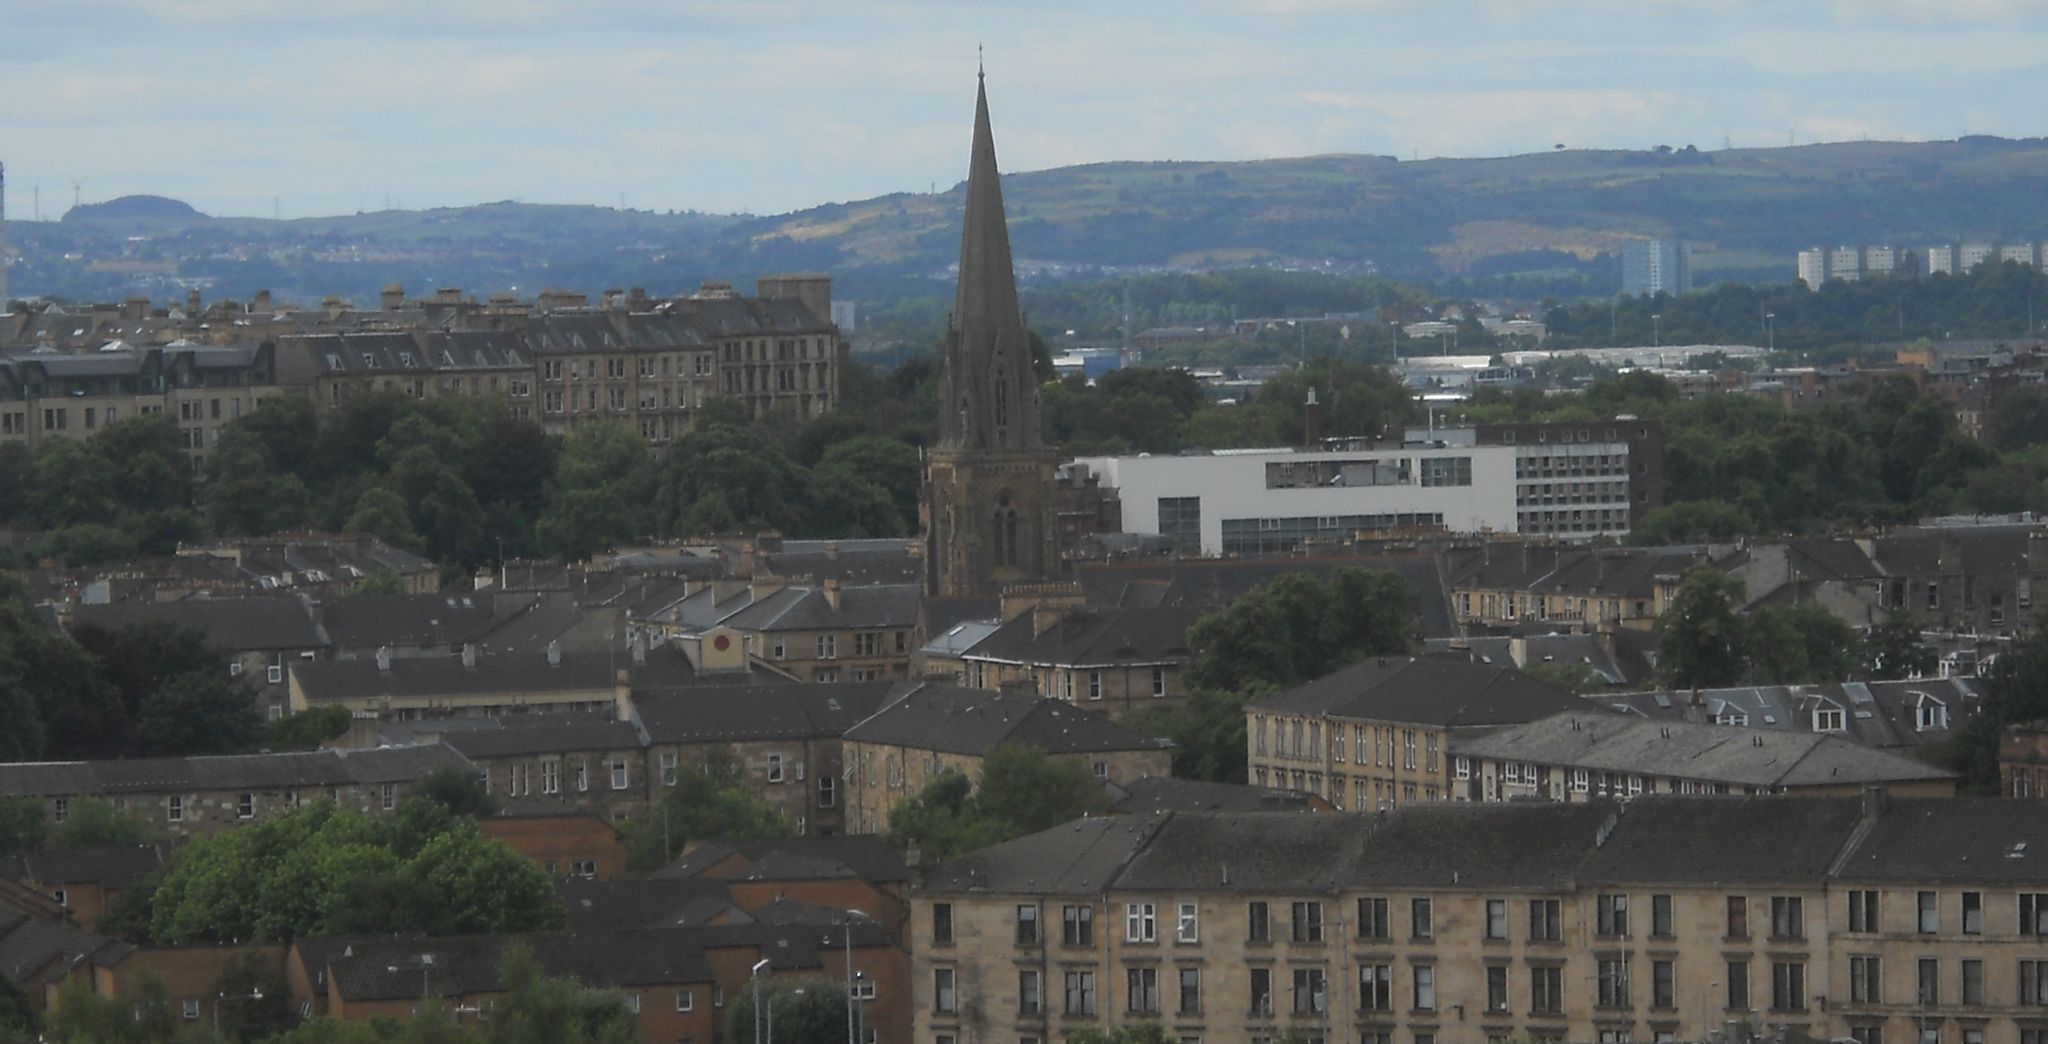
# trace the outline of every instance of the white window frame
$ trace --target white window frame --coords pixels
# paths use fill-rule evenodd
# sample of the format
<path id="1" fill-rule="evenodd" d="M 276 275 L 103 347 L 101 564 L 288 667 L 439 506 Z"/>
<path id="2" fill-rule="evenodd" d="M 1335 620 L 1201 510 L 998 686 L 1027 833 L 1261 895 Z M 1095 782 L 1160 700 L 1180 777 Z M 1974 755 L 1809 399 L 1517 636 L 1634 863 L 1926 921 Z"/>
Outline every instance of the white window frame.
<path id="1" fill-rule="evenodd" d="M 630 785 L 630 768 L 628 760 L 623 757 L 614 757 L 611 761 L 611 789 L 615 791 L 622 791 L 628 789 Z"/>
<path id="2" fill-rule="evenodd" d="M 1157 904 L 1149 902 L 1126 902 L 1126 941 L 1134 943 L 1149 943 L 1157 941 Z"/>
<path id="3" fill-rule="evenodd" d="M 1179 902 L 1177 908 L 1176 941 L 1180 943 L 1199 943 L 1199 905 L 1193 902 Z"/>
<path id="4" fill-rule="evenodd" d="M 778 751 L 767 754 L 766 781 L 770 783 L 782 783 L 785 779 L 784 755 Z"/>

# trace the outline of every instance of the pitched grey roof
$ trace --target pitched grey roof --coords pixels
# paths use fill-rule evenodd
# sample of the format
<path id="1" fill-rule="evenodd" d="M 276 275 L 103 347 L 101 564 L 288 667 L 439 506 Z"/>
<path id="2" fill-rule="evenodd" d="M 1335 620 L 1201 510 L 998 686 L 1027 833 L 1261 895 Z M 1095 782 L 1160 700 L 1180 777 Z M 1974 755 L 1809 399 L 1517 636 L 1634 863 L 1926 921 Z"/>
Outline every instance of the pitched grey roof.
<path id="1" fill-rule="evenodd" d="M 839 835 L 705 842 L 691 847 L 679 859 L 651 875 L 655 878 L 692 878 L 704 876 L 719 864 L 736 856 L 749 867 L 737 880 L 804 880 L 834 878 L 855 878 L 873 883 L 901 882 L 909 878 L 903 851 L 881 834 L 846 834 Z"/>
<path id="2" fill-rule="evenodd" d="M 737 630 L 768 632 L 837 629 L 906 629 L 915 626 L 921 589 L 912 583 L 841 587 L 836 608 L 829 593 L 822 587 L 791 585 L 759 599 L 723 621 Z"/>
<path id="3" fill-rule="evenodd" d="M 1326 576 L 1341 568 L 1352 567 L 1390 572 L 1401 577 L 1417 601 L 1419 633 L 1425 638 L 1454 637 L 1462 633 L 1450 604 L 1449 588 L 1437 556 L 1427 554 L 1269 559 L 1236 559 L 1156 561 L 1133 563 L 1079 563 L 1076 571 L 1091 606 L 1149 605 L 1182 605 L 1218 608 L 1291 572 Z"/>
<path id="4" fill-rule="evenodd" d="M 1852 881 L 1938 881 L 2004 882 L 2037 887 L 2048 881 L 2048 809 L 2029 808 L 2029 802 L 1989 797 L 1943 799 L 1891 799 L 1882 803 L 1872 828 L 1856 842 L 1837 867 L 1837 876 Z"/>
<path id="5" fill-rule="evenodd" d="M 1633 800 L 1624 805 L 1612 831 L 1591 851 L 1580 871 L 1582 881 L 1593 884 L 1666 883 L 1702 886 L 1810 882 L 1822 879 L 1857 829 L 1862 817 L 1862 803 L 1856 798 L 1747 798 L 1656 795 Z"/>
<path id="6" fill-rule="evenodd" d="M 460 656 L 393 657 L 385 670 L 373 658 L 295 663 L 290 672 L 310 704 L 387 697 L 406 698 L 506 694 L 541 694 L 585 690 L 611 690 L 616 669 L 630 665 L 608 652 L 562 652 L 558 663 L 551 664 L 543 651 L 477 656 L 474 666 L 465 666 Z"/>
<path id="7" fill-rule="evenodd" d="M 245 755 L 0 764 L 0 796 L 63 796 L 213 790 L 268 790 L 394 782 L 418 778 L 443 765 L 467 765 L 467 761 L 450 747 L 440 745 L 371 749 L 348 752 L 331 750 Z"/>
<path id="8" fill-rule="evenodd" d="M 1153 608 L 1077 609 L 1069 612 L 1040 633 L 1032 613 L 1023 613 L 1008 621 L 964 654 L 966 659 L 1008 663 L 1089 668 L 1140 665 L 1185 664 L 1191 657 L 1186 640 L 1188 629 L 1206 612 L 1198 607 L 1174 606 Z"/>
<path id="9" fill-rule="evenodd" d="M 501 605 L 506 615 L 526 609 L 536 600 L 531 594 L 502 595 L 495 599 L 487 595 L 428 594 L 402 595 L 348 595 L 320 607 L 320 617 L 330 640 L 337 648 L 364 650 L 386 645 L 456 647 L 495 622 Z"/>
<path id="10" fill-rule="evenodd" d="M 1080 820 L 954 858 L 931 869 L 922 890 L 935 895 L 987 892 L 1016 894 L 1085 895 L 1102 893 L 1121 870 L 1141 849 L 1153 830 L 1167 818 L 1162 816 L 1107 816 Z"/>
<path id="11" fill-rule="evenodd" d="M 51 848 L 24 854 L 19 859 L 20 880 L 37 882 L 44 885 L 62 885 L 74 883 L 94 883 L 110 889 L 125 888 L 161 868 L 165 862 L 164 849 L 158 845 L 127 845 L 74 848 Z"/>
<path id="12" fill-rule="evenodd" d="M 721 880 L 665 879 L 592 881 L 569 879 L 556 882 L 556 892 L 565 909 L 565 928 L 576 931 L 692 926 L 704 924 L 715 918 L 736 914 L 727 882 Z"/>
<path id="13" fill-rule="evenodd" d="M 432 938 L 373 936 L 301 940 L 297 945 L 309 968 L 324 968 L 341 996 L 351 1002 L 415 999 L 422 995 L 422 957 L 431 956 L 434 962 L 424 975 L 429 992 L 439 996 L 496 992 L 502 988 L 498 969 L 506 953 L 517 944 L 529 947 L 548 975 L 572 977 L 587 987 L 629 987 L 714 982 L 713 970 L 701 947 L 692 945 L 694 929 L 668 929 L 570 931 L 526 934 L 454 936 Z"/>
<path id="14" fill-rule="evenodd" d="M 880 708 L 893 683 L 884 681 L 822 684 L 785 683 L 744 686 L 703 686 L 660 693 L 635 690 L 633 707 L 651 743 L 731 742 L 761 739 L 836 738 Z"/>
<path id="15" fill-rule="evenodd" d="M 1286 811 L 1306 810 L 1311 807 L 1308 795 L 1297 791 L 1248 785 L 1154 776 L 1128 781 L 1104 781 L 1103 788 L 1110 798 L 1112 811 L 1122 814 L 1148 814 L 1161 812 Z"/>
<path id="16" fill-rule="evenodd" d="M 131 600 L 101 605 L 79 605 L 74 612 L 74 626 L 116 631 L 142 620 L 160 620 L 201 630 L 209 642 L 229 651 L 311 650 L 325 648 L 330 644 L 316 617 L 310 602 L 302 597 L 193 598 L 168 602 Z"/>
<path id="17" fill-rule="evenodd" d="M 1840 710 L 1845 731 L 1839 734 L 1860 745 L 1881 748 L 1914 747 L 1948 740 L 1982 711 L 1983 696 L 1975 679 L 1959 678 L 1855 682 L 1837 684 L 1598 694 L 1585 699 L 1608 709 L 1659 721 L 1736 722 L 1751 728 L 1793 732 L 1812 732 L 1816 710 Z M 1929 711 L 1929 728 L 1920 728 L 1923 703 Z"/>
<path id="18" fill-rule="evenodd" d="M 1298 812 L 1254 812 L 1224 813 L 1180 812 L 1162 818 L 1141 849 L 1116 876 L 1113 887 L 1117 890 L 1230 890 L 1250 892 L 1326 891 L 1339 886 L 1349 875 L 1367 840 L 1360 817 L 1342 814 L 1310 814 Z"/>
<path id="19" fill-rule="evenodd" d="M 1562 711 L 1586 711 L 1585 705 L 1572 695 L 1513 669 L 1442 657 L 1382 657 L 1367 659 L 1252 705 L 1254 709 L 1283 713 L 1403 722 L 1461 728 L 1528 722 Z"/>
<path id="20" fill-rule="evenodd" d="M 447 732 L 441 740 L 466 757 L 473 759 L 517 756 L 541 753 L 635 749 L 644 745 L 644 737 L 632 723 L 565 716 L 548 716 L 542 720 L 507 723 L 500 719 L 501 727 Z"/>
<path id="21" fill-rule="evenodd" d="M 1567 883 L 1604 823 L 1614 816 L 1617 807 L 1609 802 L 1565 803 L 1492 803 L 1438 802 L 1406 805 L 1382 815 L 1369 817 L 1373 834 L 1351 872 L 1351 885 L 1422 888 L 1487 887 L 1555 888 Z"/>
<path id="22" fill-rule="evenodd" d="M 1595 635 L 1547 633 L 1526 635 L 1474 636 L 1468 639 L 1430 639 L 1425 642 L 1425 649 L 1430 655 L 1469 659 L 1480 664 L 1523 668 L 1539 664 L 1580 665 L 1594 670 L 1607 685 L 1624 685 L 1632 681 L 1648 681 L 1648 676 L 1631 678 Z M 1519 644 L 1521 662 L 1517 663 L 1514 655 Z"/>
<path id="23" fill-rule="evenodd" d="M 1509 726 L 1485 735 L 1453 737 L 1450 747 L 1456 755 L 1754 787 L 1845 786 L 1872 783 L 1953 779 L 1955 774 L 1897 754 L 1860 747 L 1836 736 L 1786 733 L 1679 722 L 1653 722 L 1631 717 L 1580 712 L 1560 714 L 1524 725 Z"/>
<path id="24" fill-rule="evenodd" d="M 1053 754 L 1158 749 L 1168 743 L 1056 699 L 1008 696 L 988 690 L 924 683 L 847 731 L 846 739 L 961 754 L 980 755 L 1007 744 L 1029 747 Z"/>

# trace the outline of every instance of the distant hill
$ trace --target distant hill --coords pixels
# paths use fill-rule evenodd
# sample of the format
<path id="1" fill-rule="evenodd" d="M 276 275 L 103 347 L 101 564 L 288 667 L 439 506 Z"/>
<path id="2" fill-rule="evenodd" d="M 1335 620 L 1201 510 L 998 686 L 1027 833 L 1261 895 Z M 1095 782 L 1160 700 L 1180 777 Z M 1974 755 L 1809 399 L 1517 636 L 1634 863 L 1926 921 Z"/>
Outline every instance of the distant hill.
<path id="1" fill-rule="evenodd" d="M 1502 158 L 1402 161 L 1387 156 L 1335 155 L 1248 162 L 1105 163 L 1010 175 L 1004 180 L 1015 250 L 1025 271 L 1088 273 L 1106 266 L 1199 268 L 1306 264 L 1424 282 L 1518 278 L 1562 297 L 1613 294 L 1619 245 L 1634 236 L 1678 236 L 1694 242 L 1698 280 L 1790 281 L 1794 251 L 1814 245 L 1889 241 L 1912 249 L 1955 238 L 2048 239 L 2048 139 L 1972 138 L 1950 142 L 1861 142 L 1743 150 L 1558 151 Z M 174 200 L 136 196 L 75 209 L 60 223 L 15 223 L 9 238 L 24 256 L 11 272 L 16 291 L 82 298 L 177 292 L 190 285 L 241 298 L 262 287 L 302 301 L 334 293 L 366 300 L 386 283 L 531 293 L 546 285 L 589 291 L 628 285 L 671 294 L 709 278 L 738 281 L 778 269 L 831 271 L 849 296 L 875 300 L 917 291 L 956 259 L 961 187 L 935 194 L 899 194 L 764 217 L 498 203 L 428 211 L 388 211 L 289 221 L 207 217 Z"/>

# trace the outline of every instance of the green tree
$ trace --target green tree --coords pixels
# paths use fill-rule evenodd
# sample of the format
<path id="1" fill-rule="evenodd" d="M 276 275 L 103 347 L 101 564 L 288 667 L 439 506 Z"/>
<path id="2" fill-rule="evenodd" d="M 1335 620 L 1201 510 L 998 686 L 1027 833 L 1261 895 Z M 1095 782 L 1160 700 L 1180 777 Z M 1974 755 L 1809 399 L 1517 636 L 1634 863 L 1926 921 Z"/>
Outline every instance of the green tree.
<path id="1" fill-rule="evenodd" d="M 844 1044 L 847 1040 L 847 1000 L 843 984 L 828 979 L 816 978 L 804 980 L 765 980 L 760 985 L 760 1017 L 764 1025 L 772 1025 L 774 1041 L 792 1044 Z M 754 993 L 750 988 L 728 999 L 726 1040 L 749 1041 L 755 1039 L 757 1014 L 754 1008 Z"/>
<path id="2" fill-rule="evenodd" d="M 52 624 L 48 616 L 31 605 L 23 588 L 13 576 L 0 573 L 0 717 L 0 751 L 11 759 L 72 758 L 116 755 L 126 749 L 118 744 L 108 746 L 109 735 L 125 737 L 126 721 L 118 694 L 104 681 L 92 656 Z"/>
<path id="3" fill-rule="evenodd" d="M 621 423 L 578 424 L 564 441 L 546 509 L 536 524 L 536 534 L 543 551 L 569 561 L 583 560 L 600 550 L 653 533 L 654 467 L 640 435 Z"/>
<path id="4" fill-rule="evenodd" d="M 216 998 L 219 1033 L 228 1041 L 260 1041 L 289 1030 L 296 1020 L 290 989 L 281 966 L 254 952 L 239 954 L 227 963 L 212 986 Z"/>
<path id="5" fill-rule="evenodd" d="M 928 858 L 941 859 L 1042 830 L 1106 809 L 1106 800 L 1087 769 L 1074 760 L 1052 758 L 1036 748 L 1007 745 L 990 752 L 983 760 L 981 783 L 974 785 L 958 772 L 940 773 L 915 795 L 900 802 L 892 812 L 890 838 L 902 846 L 916 845 Z"/>
<path id="6" fill-rule="evenodd" d="M 755 429 L 713 423 L 707 418 L 663 456 L 658 501 L 668 532 L 681 535 L 699 535 L 754 530 L 797 531 L 800 527 L 800 469 L 779 446 Z"/>
<path id="7" fill-rule="evenodd" d="M 1416 611 L 1413 596 L 1399 575 L 1346 567 L 1325 580 L 1306 573 L 1287 574 L 1198 621 L 1189 631 L 1188 644 L 1194 655 L 1187 676 L 1192 687 L 1241 691 L 1260 684 L 1281 688 L 1309 681 L 1359 657 L 1405 653 L 1415 646 Z"/>
<path id="8" fill-rule="evenodd" d="M 353 717 L 346 707 L 329 705 L 311 708 L 265 723 L 261 741 L 262 748 L 272 752 L 317 750 L 347 734 Z"/>
<path id="9" fill-rule="evenodd" d="M 1206 688 L 1191 688 L 1183 707 L 1174 709 L 1147 709 L 1131 717 L 1130 724 L 1149 734 L 1162 736 L 1173 741 L 1173 777 L 1235 783 L 1247 782 L 1247 728 L 1245 710 L 1248 703 L 1272 694 L 1274 688 L 1264 683 L 1255 683 L 1243 691 Z"/>
<path id="10" fill-rule="evenodd" d="M 380 486 L 373 486 L 364 490 L 356 500 L 354 510 L 345 524 L 346 531 L 372 535 L 398 547 L 417 548 L 423 546 L 423 541 L 414 527 L 406 500 L 396 491 Z"/>
<path id="11" fill-rule="evenodd" d="M 24 992 L 11 976 L 0 974 L 0 1041 L 25 1043 L 34 1039 L 37 1023 L 34 1010 Z"/>
<path id="12" fill-rule="evenodd" d="M 494 1007 L 481 1035 L 485 1044 L 631 1044 L 639 1039 L 637 1022 L 617 992 L 585 988 L 571 979 L 546 977 L 530 949 L 515 945 L 501 959 L 499 974 L 504 996 Z"/>
<path id="13" fill-rule="evenodd" d="M 50 825 L 43 801 L 35 798 L 21 797 L 0 798 L 0 860 L 43 847 Z"/>
<path id="14" fill-rule="evenodd" d="M 1895 609 L 1880 623 L 1870 628 L 1863 641 L 1863 658 L 1866 676 L 1879 679 L 1894 679 L 1924 676 L 1935 671 L 1936 659 L 1934 650 L 1922 643 L 1919 628 L 1908 611 Z"/>
<path id="15" fill-rule="evenodd" d="M 497 803 L 475 772 L 458 765 L 449 765 L 434 770 L 419 780 L 412 789 L 411 799 L 435 803 L 452 815 L 476 820 L 486 818 L 496 813 Z"/>
<path id="16" fill-rule="evenodd" d="M 1746 668 L 1745 629 L 1738 612 L 1743 595 L 1743 582 L 1708 565 L 1698 565 L 1685 573 L 1670 604 L 1656 621 L 1658 667 L 1667 684 L 1681 688 L 1715 688 L 1735 685 L 1742 679 Z"/>
<path id="17" fill-rule="evenodd" d="M 742 768 L 731 750 L 713 750 L 696 762 L 678 766 L 675 786 L 665 787 L 661 798 L 648 815 L 629 821 L 623 829 L 630 871 L 640 874 L 659 868 L 675 858 L 688 842 L 704 840 L 781 837 L 794 835 L 794 826 L 782 811 L 742 785 Z"/>
<path id="18" fill-rule="evenodd" d="M 1754 684 L 1801 684 L 1843 681 L 1860 674 L 1860 643 L 1856 633 L 1824 609 L 1811 605 L 1789 607 L 1763 607 L 1751 613 L 1745 622 L 1745 633 L 1742 644 L 1748 663 L 1747 679 Z"/>
<path id="19" fill-rule="evenodd" d="M 1178 1037 L 1168 1033 L 1161 1024 L 1154 1022 L 1140 1022 L 1109 1028 L 1087 1027 L 1069 1038 L 1070 1044 L 1176 1044 Z"/>
<path id="20" fill-rule="evenodd" d="M 814 536 L 860 538 L 902 536 L 906 530 L 904 519 L 898 512 L 890 491 L 844 464 L 820 465 L 804 473 L 801 485 L 806 516 L 804 531 Z"/>
<path id="21" fill-rule="evenodd" d="M 242 753 L 254 749 L 263 727 L 253 687 L 247 680 L 212 672 L 186 672 L 173 677 L 145 698 L 135 720 L 140 752 L 152 756 Z"/>
<path id="22" fill-rule="evenodd" d="M 150 821 L 136 814 L 117 808 L 106 799 L 86 798 L 72 801 L 65 819 L 50 831 L 49 842 L 54 847 L 72 848 L 143 845 L 162 840 L 162 834 Z"/>
<path id="23" fill-rule="evenodd" d="M 1523 668 L 1523 673 L 1540 681 L 1576 695 L 1598 692 L 1606 688 L 1607 683 L 1604 676 L 1587 664 L 1562 661 L 1533 663 Z"/>
<path id="24" fill-rule="evenodd" d="M 1944 754 L 1944 763 L 1961 773 L 1964 792 L 1996 795 L 1999 784 L 1998 751 L 2000 733 L 2009 724 L 2048 719 L 2048 632 L 2036 632 L 1997 657 L 1986 684 L 1986 698 L 1981 712 L 1965 724 Z"/>

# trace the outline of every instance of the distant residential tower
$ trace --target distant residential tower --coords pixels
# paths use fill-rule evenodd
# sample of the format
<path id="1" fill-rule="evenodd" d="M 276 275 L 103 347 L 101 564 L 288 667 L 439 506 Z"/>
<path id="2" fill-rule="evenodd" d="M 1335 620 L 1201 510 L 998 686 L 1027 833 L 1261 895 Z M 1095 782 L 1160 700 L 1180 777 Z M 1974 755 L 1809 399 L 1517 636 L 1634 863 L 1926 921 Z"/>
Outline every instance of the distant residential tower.
<path id="1" fill-rule="evenodd" d="M 1629 241 L 1623 245 L 1623 293 L 1632 296 L 1648 296 L 1660 293 L 1675 295 L 1687 293 L 1692 290 L 1689 244 L 1679 240 L 1649 239 Z"/>

